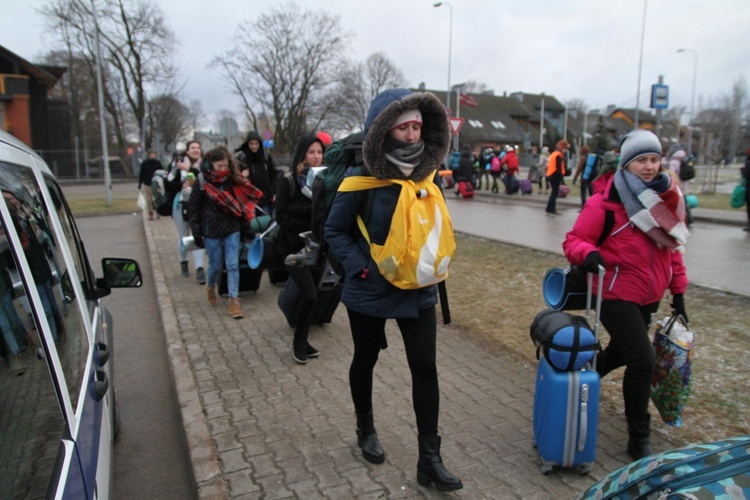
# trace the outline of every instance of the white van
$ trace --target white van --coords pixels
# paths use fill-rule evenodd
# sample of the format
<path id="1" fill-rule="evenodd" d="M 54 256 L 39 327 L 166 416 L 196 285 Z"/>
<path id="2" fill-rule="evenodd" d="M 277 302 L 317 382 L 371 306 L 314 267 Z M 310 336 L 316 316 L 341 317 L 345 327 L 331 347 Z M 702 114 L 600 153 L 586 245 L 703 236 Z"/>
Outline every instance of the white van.
<path id="1" fill-rule="evenodd" d="M 139 265 L 132 259 L 102 259 L 103 277 L 97 278 L 92 270 L 74 220 L 60 188 L 47 165 L 29 148 L 5 132 L 0 131 L 0 188 L 3 198 L 0 204 L 0 359 L 0 498 L 50 498 L 81 499 L 109 498 L 111 482 L 112 446 L 117 430 L 117 417 L 112 356 L 113 349 L 111 317 L 99 301 L 113 288 L 141 286 L 142 279 Z"/>

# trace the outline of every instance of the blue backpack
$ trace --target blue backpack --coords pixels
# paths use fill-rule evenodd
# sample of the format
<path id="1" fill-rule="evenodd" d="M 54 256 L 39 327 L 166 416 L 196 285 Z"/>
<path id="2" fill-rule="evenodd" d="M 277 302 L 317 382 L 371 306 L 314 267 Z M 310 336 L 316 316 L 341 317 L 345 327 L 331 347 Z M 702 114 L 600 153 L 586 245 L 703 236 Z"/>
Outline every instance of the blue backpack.
<path id="1" fill-rule="evenodd" d="M 601 164 L 601 157 L 594 153 L 588 153 L 587 159 L 582 176 L 582 179 L 587 181 L 596 178 L 599 172 Z"/>

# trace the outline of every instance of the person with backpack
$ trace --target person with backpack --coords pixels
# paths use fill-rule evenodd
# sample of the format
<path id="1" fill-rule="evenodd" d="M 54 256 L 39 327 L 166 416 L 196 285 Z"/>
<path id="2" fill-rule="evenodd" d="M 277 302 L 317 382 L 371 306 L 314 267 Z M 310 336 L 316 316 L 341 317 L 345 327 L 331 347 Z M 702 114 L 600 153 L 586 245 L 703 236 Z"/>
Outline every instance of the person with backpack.
<path id="1" fill-rule="evenodd" d="M 312 194 L 307 187 L 307 176 L 310 169 L 321 166 L 325 149 L 323 141 L 315 134 L 308 134 L 299 139 L 294 155 L 290 174 L 281 176 L 277 184 L 276 205 L 276 221 L 279 226 L 278 243 L 278 250 L 285 258 L 285 268 L 300 290 L 301 299 L 297 307 L 292 352 L 293 359 L 299 364 L 306 364 L 309 358 L 319 357 L 319 351 L 310 344 L 308 339 L 311 315 L 317 299 L 317 286 L 312 267 L 306 264 L 303 250 L 307 244 L 299 234 L 312 231 Z"/>
<path id="2" fill-rule="evenodd" d="M 588 177 L 584 179 L 584 172 L 585 172 L 591 149 L 588 145 L 585 145 L 580 148 L 578 161 L 572 182 L 574 186 L 580 176 L 581 182 L 580 186 L 581 192 L 581 208 L 585 203 L 587 198 L 592 192 L 591 181 Z"/>
<path id="3" fill-rule="evenodd" d="M 182 239 L 190 235 L 190 227 L 188 209 L 189 198 L 193 184 L 200 174 L 200 170 L 203 160 L 200 142 L 196 140 L 191 140 L 186 145 L 185 154 L 179 156 L 173 161 L 166 179 L 168 191 L 175 193 L 172 204 L 172 216 L 178 235 L 177 247 L 182 277 L 189 277 L 187 251 Z M 191 251 L 196 274 L 196 281 L 202 285 L 206 283 L 206 278 L 203 265 L 205 251 L 201 248 Z"/>
<path id="4" fill-rule="evenodd" d="M 502 180 L 505 186 L 505 194 L 515 194 L 519 188 L 519 181 L 517 177 L 519 170 L 519 161 L 515 147 L 511 145 L 507 145 L 505 149 L 505 156 L 500 160 L 500 164 L 503 174 Z"/>
<path id="5" fill-rule="evenodd" d="M 263 196 L 258 205 L 266 214 L 271 215 L 273 208 L 273 200 L 276 190 L 276 183 L 278 172 L 272 157 L 263 147 L 261 137 L 257 131 L 249 131 L 244 142 L 235 150 L 236 154 L 235 158 L 239 163 L 239 168 L 242 174 L 257 188 L 263 192 Z"/>
<path id="6" fill-rule="evenodd" d="M 619 367 L 626 366 L 622 387 L 628 433 L 627 453 L 636 460 L 651 454 L 649 404 L 655 357 L 649 330 L 651 322 L 667 289 L 672 293 L 672 309 L 688 321 L 684 299 L 688 281 L 682 253 L 689 234 L 685 222 L 685 203 L 676 181 L 661 165 L 661 143 L 651 131 L 635 130 L 624 137 L 621 144 L 621 161 L 616 170 L 602 175 L 594 181 L 595 193 L 589 198 L 563 243 L 564 253 L 571 265 L 582 266 L 587 272 L 598 272 L 599 265 L 605 268 L 603 290 L 593 290 L 602 294 L 601 322 L 611 337 L 609 343 L 597 358 L 596 370 L 603 377 Z"/>
<path id="7" fill-rule="evenodd" d="M 404 189 L 413 189 L 412 183 L 436 183 L 436 171 L 449 149 L 450 135 L 445 106 L 430 92 L 411 92 L 406 89 L 389 89 L 377 95 L 372 102 L 365 120 L 363 154 L 366 173 L 374 183 L 385 183 L 381 188 L 344 191 L 345 185 L 354 175 L 344 179 L 335 198 L 325 225 L 325 237 L 334 255 L 344 268 L 342 300 L 347 309 L 354 346 L 354 353 L 349 372 L 350 388 L 356 415 L 358 445 L 367 461 L 378 464 L 386 459 L 374 425 L 372 394 L 374 369 L 381 350 L 386 347 L 385 324 L 388 319 L 395 319 L 401 333 L 412 378 L 412 395 L 418 434 L 419 459 L 417 465 L 417 481 L 423 486 L 433 483 L 439 491 L 453 491 L 463 487 L 462 482 L 445 468 L 440 454 L 441 438 L 437 433 L 440 401 L 436 361 L 436 322 L 437 284 L 406 289 L 393 285 L 372 258 L 370 240 L 375 245 L 387 244 L 389 231 L 396 222 L 393 216 Z M 438 185 L 429 189 L 440 197 L 434 205 L 445 204 Z M 368 214 L 362 216 L 362 199 L 370 199 Z M 426 189 L 418 195 L 429 200 L 431 195 Z"/>
<path id="8" fill-rule="evenodd" d="M 206 278 L 206 294 L 209 305 L 216 306 L 218 302 L 216 289 L 223 267 L 227 273 L 228 313 L 236 320 L 244 317 L 238 298 L 240 276 L 239 267 L 242 225 L 255 217 L 256 205 L 262 198 L 263 193 L 249 182 L 240 172 L 235 163 L 229 150 L 222 145 L 208 151 L 205 156 L 207 168 L 203 168 L 202 179 L 194 184 L 189 200 L 190 227 L 197 246 L 206 249 L 208 256 L 208 272 Z"/>
<path id="9" fill-rule="evenodd" d="M 690 194 L 690 180 L 694 177 L 694 172 L 688 175 L 688 166 L 686 165 L 689 160 L 693 163 L 691 166 L 694 170 L 694 158 L 685 145 L 679 142 L 670 147 L 667 152 L 666 159 L 667 168 L 674 173 L 681 191 L 685 197 Z M 692 226 L 693 218 L 689 205 L 686 204 L 687 216 L 687 224 Z M 683 134 L 679 135 L 681 139 Z"/>
<path id="10" fill-rule="evenodd" d="M 454 173 L 456 185 L 460 182 L 467 182 L 474 186 L 473 171 L 474 173 L 474 156 L 473 156 L 469 145 L 465 145 L 460 155 L 458 168 Z M 456 188 L 458 194 L 458 185 Z"/>
<path id="11" fill-rule="evenodd" d="M 147 159 L 142 162 L 140 166 L 138 189 L 142 192 L 145 198 L 149 216 L 149 220 L 154 220 L 155 217 L 154 212 L 151 182 L 155 172 L 162 169 L 163 167 L 161 163 L 157 158 L 157 153 L 150 148 L 147 153 Z"/>

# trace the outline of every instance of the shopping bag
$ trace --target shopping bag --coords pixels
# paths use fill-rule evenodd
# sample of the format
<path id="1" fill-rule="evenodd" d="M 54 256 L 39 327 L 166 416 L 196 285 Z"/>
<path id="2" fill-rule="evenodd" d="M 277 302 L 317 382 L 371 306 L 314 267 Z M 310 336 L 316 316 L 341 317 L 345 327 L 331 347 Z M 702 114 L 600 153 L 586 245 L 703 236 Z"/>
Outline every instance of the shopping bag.
<path id="1" fill-rule="evenodd" d="M 688 328 L 680 316 L 673 314 L 672 316 L 658 321 L 653 343 L 656 355 L 655 370 L 651 386 L 651 399 L 659 412 L 662 419 L 666 424 L 677 427 L 681 426 L 683 422 L 681 416 L 688 399 L 692 384 L 692 375 L 691 370 L 694 335 Z"/>
<path id="2" fill-rule="evenodd" d="M 139 191 L 137 199 L 137 205 L 141 210 L 145 210 L 146 208 L 146 200 L 144 194 L 140 191 Z"/>
<path id="3" fill-rule="evenodd" d="M 734 188 L 731 194 L 730 199 L 730 203 L 733 208 L 741 208 L 745 206 L 746 202 L 746 182 L 744 177 Z"/>

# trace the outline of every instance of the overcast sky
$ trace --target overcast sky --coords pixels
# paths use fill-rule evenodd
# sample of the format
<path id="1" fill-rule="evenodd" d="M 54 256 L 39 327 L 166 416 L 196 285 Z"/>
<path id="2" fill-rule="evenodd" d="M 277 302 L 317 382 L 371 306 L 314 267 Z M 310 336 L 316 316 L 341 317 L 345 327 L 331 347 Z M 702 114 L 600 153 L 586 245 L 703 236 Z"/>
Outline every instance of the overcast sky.
<path id="1" fill-rule="evenodd" d="M 694 49 L 697 54 L 696 106 L 730 93 L 739 76 L 750 77 L 750 0 L 649 0 L 646 8 L 642 67 L 639 63 L 645 0 L 452 0 L 449 6 L 433 7 L 434 0 L 297 0 L 296 5 L 302 9 L 322 9 L 340 17 L 343 27 L 355 33 L 346 56 L 360 62 L 380 50 L 403 72 L 410 87 L 425 82 L 427 89 L 445 90 L 448 85 L 449 29 L 452 8 L 451 84 L 472 80 L 485 83 L 497 93 L 521 91 L 553 95 L 563 102 L 582 98 L 591 109 L 611 104 L 631 108 L 636 106 L 640 65 L 640 109 L 648 108 L 650 87 L 662 75 L 670 90 L 670 106 L 683 105 L 690 109 L 695 59 L 693 52 L 677 53 L 680 48 Z M 239 22 L 256 19 L 260 14 L 278 4 L 280 0 L 157 0 L 180 44 L 176 56 L 185 81 L 184 92 L 186 100 L 201 99 L 206 115 L 222 110 L 240 111 L 240 101 L 230 93 L 220 75 L 207 68 L 208 61 L 229 49 Z M 43 17 L 36 10 L 49 2 L 41 0 L 0 0 L 0 45 L 34 63 L 50 46 L 53 39 L 45 34 Z"/>

